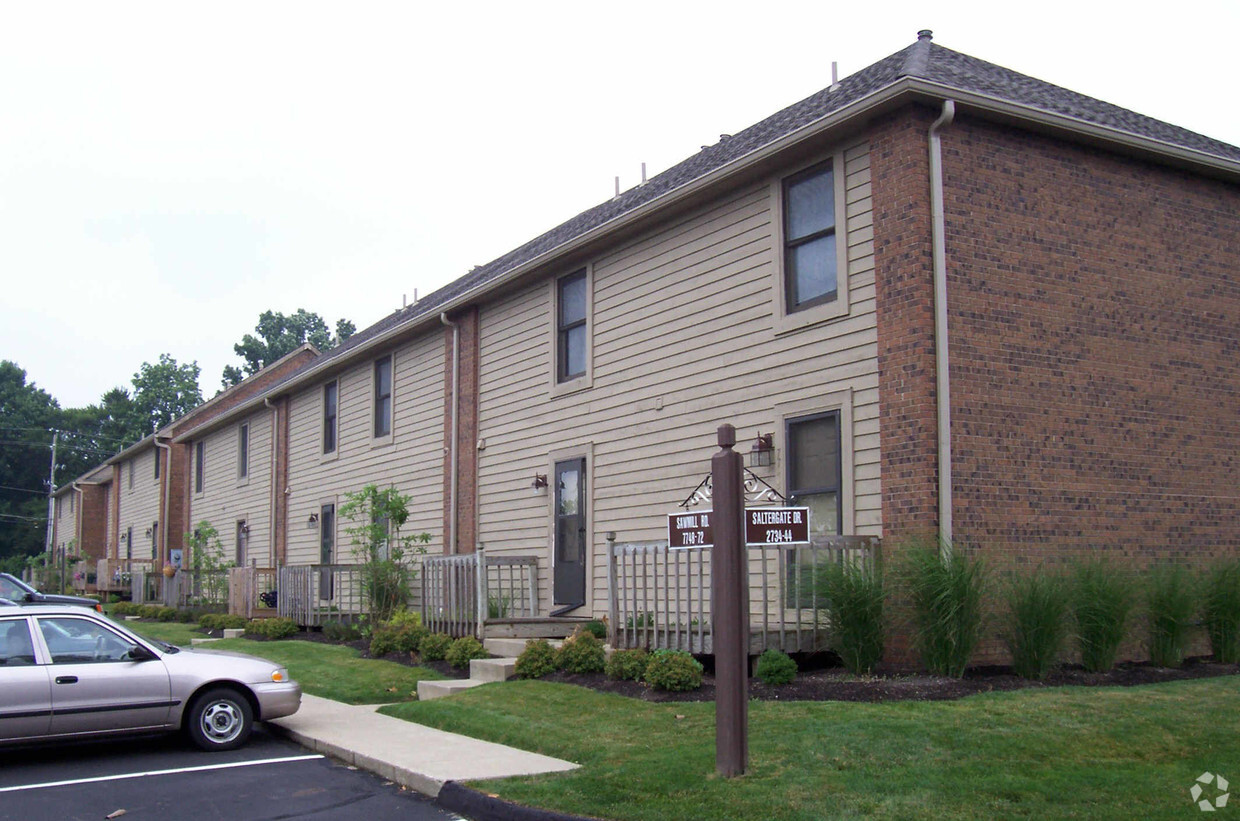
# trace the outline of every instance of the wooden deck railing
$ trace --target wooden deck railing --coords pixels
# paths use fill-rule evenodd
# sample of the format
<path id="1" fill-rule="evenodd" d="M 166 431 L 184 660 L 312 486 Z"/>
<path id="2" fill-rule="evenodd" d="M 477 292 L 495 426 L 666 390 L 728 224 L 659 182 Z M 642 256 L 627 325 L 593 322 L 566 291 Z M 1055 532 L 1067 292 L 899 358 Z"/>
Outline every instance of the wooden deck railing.
<path id="1" fill-rule="evenodd" d="M 611 644 L 618 648 L 679 649 L 697 653 L 712 653 L 710 550 L 669 550 L 665 542 L 619 543 L 610 541 L 607 550 Z M 828 627 L 816 582 L 820 568 L 827 563 L 868 562 L 876 555 L 882 541 L 876 537 L 837 536 L 823 538 L 809 545 L 756 546 L 748 548 L 750 652 L 756 654 L 773 647 L 790 652 L 826 649 Z"/>
<path id="2" fill-rule="evenodd" d="M 260 568 L 256 566 L 233 567 L 228 570 L 228 612 L 251 619 L 261 614 L 275 614 L 275 609 L 267 602 L 272 601 L 278 602 L 278 592 L 275 599 L 268 597 L 268 601 L 264 601 L 264 597 L 277 591 L 278 580 L 276 568 Z"/>
<path id="3" fill-rule="evenodd" d="M 488 620 L 534 618 L 538 616 L 538 588 L 537 559 L 533 557 L 489 556 L 483 547 L 473 553 L 450 556 L 424 556 L 421 577 L 422 623 L 433 631 L 457 636 L 474 635 L 480 639 L 485 637 L 485 625 Z"/>

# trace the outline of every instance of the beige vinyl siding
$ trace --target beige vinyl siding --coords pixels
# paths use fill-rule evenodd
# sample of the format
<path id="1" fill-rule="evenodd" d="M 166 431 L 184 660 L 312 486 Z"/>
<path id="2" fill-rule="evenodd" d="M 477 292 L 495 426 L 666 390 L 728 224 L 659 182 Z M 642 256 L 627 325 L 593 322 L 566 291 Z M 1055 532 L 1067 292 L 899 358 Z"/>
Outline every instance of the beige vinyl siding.
<path id="1" fill-rule="evenodd" d="M 718 425 L 730 421 L 738 429 L 738 450 L 747 451 L 759 433 L 775 433 L 776 465 L 754 471 L 782 492 L 786 471 L 783 420 L 791 415 L 829 409 L 844 396 L 852 426 L 843 430 L 853 469 L 846 478 L 845 532 L 881 535 L 877 346 L 868 147 L 861 144 L 844 152 L 849 312 L 844 316 L 791 333 L 777 333 L 772 291 L 776 254 L 773 224 L 779 217 L 773 177 L 738 190 L 593 259 L 593 387 L 553 399 L 545 378 L 554 343 L 549 284 L 536 283 L 482 309 L 479 434 L 487 446 L 479 455 L 479 534 L 489 552 L 539 556 L 543 606 L 551 599 L 551 508 L 555 489 L 536 496 L 530 487 L 534 474 L 551 471 L 550 454 L 593 453 L 587 468 L 591 550 L 587 572 L 588 604 L 597 614 L 606 610 L 605 532 L 616 531 L 619 541 L 666 539 L 666 519 L 708 473 Z"/>
<path id="2" fill-rule="evenodd" d="M 159 508 L 160 501 L 159 482 L 154 479 L 154 468 L 155 448 L 151 447 L 136 454 L 122 462 L 119 487 L 113 487 L 113 492 L 119 493 L 119 541 L 121 558 L 125 557 L 125 538 L 128 527 L 133 529 L 133 558 L 150 560 L 152 554 L 152 538 L 145 535 L 153 524 L 161 519 Z M 134 472 L 134 480 L 131 488 L 129 478 L 131 467 Z"/>
<path id="3" fill-rule="evenodd" d="M 441 554 L 443 545 L 444 345 L 442 333 L 431 332 L 397 347 L 393 353 L 393 435 L 376 441 L 373 436 L 373 356 L 338 375 L 337 449 L 334 454 L 322 454 L 323 382 L 296 394 L 291 401 L 289 440 L 289 490 L 287 564 L 316 564 L 319 560 L 319 528 L 308 524 L 310 513 L 317 513 L 324 502 L 342 506 L 345 495 L 373 482 L 381 487 L 394 486 L 410 498 L 408 519 L 401 534 L 431 533 L 430 553 Z M 337 560 L 346 564 L 353 561 L 351 545 L 344 531 L 351 524 L 337 514 Z"/>
<path id="4" fill-rule="evenodd" d="M 55 547 L 61 550 L 66 550 L 71 542 L 77 538 L 77 523 L 80 512 L 80 495 L 71 488 L 56 497 L 54 510 L 55 516 Z"/>
<path id="5" fill-rule="evenodd" d="M 221 561 L 235 561 L 237 550 L 237 522 L 245 521 L 249 529 L 247 540 L 247 563 L 267 568 L 273 564 L 271 520 L 273 419 L 274 411 L 264 409 L 210 433 L 204 438 L 205 446 L 203 493 L 191 495 L 191 514 L 187 525 L 191 530 L 204 520 L 217 530 L 223 551 Z M 248 476 L 239 477 L 239 428 L 243 423 L 249 426 L 249 443 Z M 181 547 L 184 543 L 184 534 L 169 534 L 169 548 Z"/>

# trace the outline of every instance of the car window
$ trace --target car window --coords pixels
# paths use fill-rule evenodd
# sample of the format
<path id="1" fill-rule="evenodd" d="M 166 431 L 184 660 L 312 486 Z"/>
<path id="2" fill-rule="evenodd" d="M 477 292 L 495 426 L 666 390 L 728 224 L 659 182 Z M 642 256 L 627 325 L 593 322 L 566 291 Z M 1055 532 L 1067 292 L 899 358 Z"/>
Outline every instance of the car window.
<path id="1" fill-rule="evenodd" d="M 0 576 L 0 598 L 5 598 L 14 601 L 20 601 L 24 599 L 27 591 L 8 578 Z"/>
<path id="2" fill-rule="evenodd" d="M 31 665 L 35 662 L 33 646 L 26 619 L 16 619 L 0 622 L 0 664 L 8 666 Z"/>
<path id="3" fill-rule="evenodd" d="M 132 643 L 104 626 L 89 620 L 70 617 L 40 617 L 38 621 L 41 632 L 51 654 L 53 664 L 66 664 L 128 661 Z"/>

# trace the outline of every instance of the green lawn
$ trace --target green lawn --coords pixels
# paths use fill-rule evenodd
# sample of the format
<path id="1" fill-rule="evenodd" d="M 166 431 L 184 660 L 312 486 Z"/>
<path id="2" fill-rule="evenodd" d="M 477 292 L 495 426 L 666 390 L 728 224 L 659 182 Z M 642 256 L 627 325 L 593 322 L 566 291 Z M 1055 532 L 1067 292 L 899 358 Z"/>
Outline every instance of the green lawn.
<path id="1" fill-rule="evenodd" d="M 387 661 L 361 658 L 358 651 L 350 647 L 292 640 L 259 642 L 246 639 L 228 639 L 209 643 L 202 649 L 235 651 L 260 656 L 287 667 L 292 677 L 301 683 L 303 692 L 352 704 L 371 704 L 401 702 L 416 698 L 417 681 L 424 679 L 441 679 L 441 674 L 424 667 L 411 667 Z M 191 638 L 205 638 L 193 624 L 150 622 L 126 622 L 127 626 L 143 636 L 159 639 L 181 646 L 189 646 Z"/>
<path id="2" fill-rule="evenodd" d="M 833 702 L 750 702 L 750 772 L 739 779 L 721 779 L 714 772 L 713 703 L 649 704 L 568 685 L 529 681 L 486 686 L 433 702 L 393 705 L 380 711 L 401 718 L 566 759 L 585 765 L 572 773 L 488 782 L 474 786 L 522 804 L 612 819 L 811 819 L 879 816 L 905 818 L 1196 818 L 1188 790 L 1204 770 L 1240 780 L 1240 743 L 1235 716 L 1240 714 L 1240 677 L 1129 688 L 1053 688 L 974 696 L 954 702 L 863 704 Z"/>

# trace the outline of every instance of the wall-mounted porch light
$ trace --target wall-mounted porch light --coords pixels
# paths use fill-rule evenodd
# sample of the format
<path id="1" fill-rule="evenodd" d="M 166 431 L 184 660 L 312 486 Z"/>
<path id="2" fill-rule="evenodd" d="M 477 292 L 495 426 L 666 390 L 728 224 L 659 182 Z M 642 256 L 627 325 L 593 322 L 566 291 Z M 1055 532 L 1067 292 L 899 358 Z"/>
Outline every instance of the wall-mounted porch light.
<path id="1" fill-rule="evenodd" d="M 307 527 L 311 529 L 315 528 L 318 522 L 319 518 L 319 513 L 312 513 L 308 516 Z"/>
<path id="2" fill-rule="evenodd" d="M 148 527 L 145 531 L 145 537 L 149 539 L 152 535 L 152 531 L 153 532 L 152 528 Z"/>
<path id="3" fill-rule="evenodd" d="M 774 451 L 773 434 L 763 434 L 759 433 L 749 452 L 747 461 L 749 467 L 769 466 L 773 464 Z"/>
<path id="4" fill-rule="evenodd" d="M 535 475 L 532 485 L 533 491 L 535 495 L 541 495 L 545 494 L 548 487 L 548 479 L 546 474 L 535 474 Z"/>
<path id="5" fill-rule="evenodd" d="M 249 535 L 249 528 L 248 523 L 242 521 L 239 527 L 239 532 L 243 535 Z"/>

